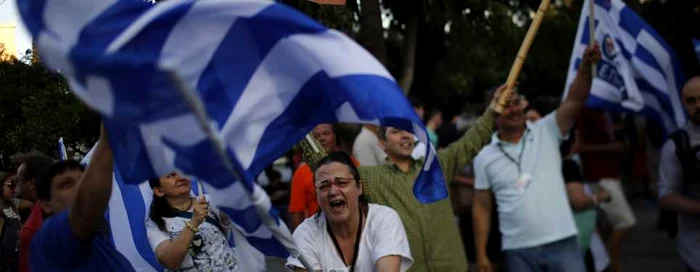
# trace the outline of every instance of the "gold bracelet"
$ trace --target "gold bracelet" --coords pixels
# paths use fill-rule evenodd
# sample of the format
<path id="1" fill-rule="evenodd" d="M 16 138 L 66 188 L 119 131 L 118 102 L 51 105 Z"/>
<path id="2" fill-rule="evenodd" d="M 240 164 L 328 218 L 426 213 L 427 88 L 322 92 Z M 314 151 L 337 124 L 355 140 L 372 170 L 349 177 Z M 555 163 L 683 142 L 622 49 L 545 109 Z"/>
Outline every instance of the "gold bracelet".
<path id="1" fill-rule="evenodd" d="M 198 231 L 198 227 L 194 227 L 190 222 L 191 221 L 186 221 L 186 227 L 194 233 L 197 233 Z"/>

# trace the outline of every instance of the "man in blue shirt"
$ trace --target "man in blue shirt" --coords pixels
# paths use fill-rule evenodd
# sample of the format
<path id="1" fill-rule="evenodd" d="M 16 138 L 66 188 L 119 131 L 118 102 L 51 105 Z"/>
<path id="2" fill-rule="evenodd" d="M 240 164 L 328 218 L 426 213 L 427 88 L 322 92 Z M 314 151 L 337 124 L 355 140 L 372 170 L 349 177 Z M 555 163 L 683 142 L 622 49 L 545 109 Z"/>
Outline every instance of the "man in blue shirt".
<path id="1" fill-rule="evenodd" d="M 45 220 L 42 226 L 33 238 L 30 249 L 30 266 L 32 271 L 135 271 L 127 259 L 112 246 L 106 233 L 100 229 L 106 229 L 104 216 L 111 194 L 112 187 L 113 155 L 103 128 L 91 162 L 86 171 L 78 162 L 72 160 L 55 163 L 37 185 L 37 194 Z"/>

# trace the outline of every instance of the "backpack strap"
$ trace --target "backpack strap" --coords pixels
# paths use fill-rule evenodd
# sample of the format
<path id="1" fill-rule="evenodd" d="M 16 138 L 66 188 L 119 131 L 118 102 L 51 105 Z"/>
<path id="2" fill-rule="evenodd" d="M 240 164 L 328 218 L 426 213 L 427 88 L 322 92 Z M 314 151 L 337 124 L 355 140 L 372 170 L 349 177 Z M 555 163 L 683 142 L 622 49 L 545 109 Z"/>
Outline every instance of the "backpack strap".
<path id="1" fill-rule="evenodd" d="M 678 129 L 669 136 L 674 141 L 675 147 L 675 152 L 678 159 L 681 165 L 684 177 L 681 181 L 682 187 L 681 195 L 686 195 L 688 188 L 688 184 L 687 179 L 692 176 L 694 155 L 690 153 L 691 149 L 689 137 L 687 132 L 683 129 Z"/>

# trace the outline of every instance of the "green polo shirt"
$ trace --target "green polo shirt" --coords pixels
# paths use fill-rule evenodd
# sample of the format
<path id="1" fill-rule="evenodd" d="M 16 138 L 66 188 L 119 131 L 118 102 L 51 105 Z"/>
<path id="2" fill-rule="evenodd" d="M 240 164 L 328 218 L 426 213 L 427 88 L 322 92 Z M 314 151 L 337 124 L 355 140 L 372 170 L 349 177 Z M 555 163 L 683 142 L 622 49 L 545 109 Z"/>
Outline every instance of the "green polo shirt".
<path id="1" fill-rule="evenodd" d="M 460 272 L 467 271 L 467 261 L 459 232 L 454 217 L 449 197 L 431 204 L 422 204 L 415 198 L 412 189 L 423 163 L 422 159 L 413 162 L 408 172 L 403 172 L 393 164 L 389 164 L 374 166 L 360 166 L 359 169 L 364 188 L 364 192 L 370 202 L 388 206 L 394 209 L 399 215 L 404 225 L 409 242 L 414 263 L 409 271 L 421 272 L 425 271 L 446 272 L 456 271 Z M 437 154 L 440 162 L 446 182 L 452 181 L 456 172 L 469 164 L 481 149 L 485 145 L 490 141 L 494 127 L 496 115 L 493 111 L 487 110 L 459 140 Z"/>

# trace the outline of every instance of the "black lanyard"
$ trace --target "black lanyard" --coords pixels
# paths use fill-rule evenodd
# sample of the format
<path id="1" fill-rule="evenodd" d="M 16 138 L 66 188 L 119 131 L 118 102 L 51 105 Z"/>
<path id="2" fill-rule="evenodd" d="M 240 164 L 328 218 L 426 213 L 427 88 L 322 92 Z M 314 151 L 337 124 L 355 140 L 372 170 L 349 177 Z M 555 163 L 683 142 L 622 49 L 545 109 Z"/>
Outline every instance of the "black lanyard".
<path id="1" fill-rule="evenodd" d="M 527 142 L 526 138 L 528 135 L 530 130 L 528 128 L 521 139 L 522 143 L 521 149 L 518 160 L 517 161 L 508 153 L 503 149 L 501 141 L 500 143 L 499 141 L 498 146 L 501 152 L 505 155 L 507 159 L 514 163 L 517 167 L 519 176 L 522 172 L 521 165 L 525 147 Z"/>
<path id="2" fill-rule="evenodd" d="M 360 209 L 360 218 L 356 237 L 354 249 L 354 254 L 349 272 L 353 272 L 354 270 L 358 255 L 361 235 L 362 230 L 363 216 L 361 208 Z M 335 236 L 330 227 L 330 225 L 327 220 L 327 230 L 329 233 L 336 249 L 342 260 L 343 264 L 345 264 L 345 259 L 341 249 L 335 237 Z"/>

